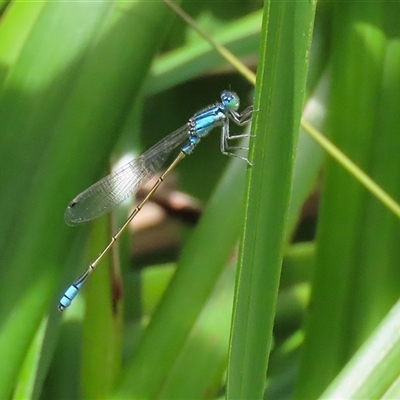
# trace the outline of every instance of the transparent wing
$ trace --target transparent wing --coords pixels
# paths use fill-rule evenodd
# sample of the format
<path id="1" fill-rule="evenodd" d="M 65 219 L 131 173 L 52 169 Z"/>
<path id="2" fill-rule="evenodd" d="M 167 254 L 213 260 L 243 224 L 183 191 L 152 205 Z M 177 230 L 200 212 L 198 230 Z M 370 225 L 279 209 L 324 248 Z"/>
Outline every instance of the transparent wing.
<path id="1" fill-rule="evenodd" d="M 70 225 L 88 221 L 108 213 L 113 208 L 135 192 L 137 191 L 140 186 L 150 180 L 160 169 L 166 161 L 171 152 L 180 145 L 188 138 L 190 125 L 186 124 L 160 141 L 137 158 L 119 168 L 107 176 L 97 182 L 81 193 L 70 202 L 65 212 L 65 222 Z"/>

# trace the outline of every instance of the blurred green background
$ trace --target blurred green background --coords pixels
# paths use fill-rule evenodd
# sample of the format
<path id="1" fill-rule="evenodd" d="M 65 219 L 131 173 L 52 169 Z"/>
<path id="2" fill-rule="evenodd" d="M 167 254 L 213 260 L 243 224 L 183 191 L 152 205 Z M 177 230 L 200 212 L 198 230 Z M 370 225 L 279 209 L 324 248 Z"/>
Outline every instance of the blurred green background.
<path id="1" fill-rule="evenodd" d="M 396 199 L 400 199 L 400 115 L 400 7 L 396 2 L 319 2 L 308 2 L 217 1 L 209 2 L 181 1 L 181 6 L 214 40 L 228 48 L 258 76 L 255 88 L 163 2 L 2 2 L 0 25 L 0 211 L 0 355 L 0 398 L 152 398 L 183 399 L 227 397 L 276 399 L 335 398 L 400 398 L 398 338 L 389 325 L 399 316 L 394 306 L 400 294 L 399 220 L 300 129 L 300 115 L 316 127 Z M 255 166 L 220 155 L 218 132 L 212 133 L 180 165 L 155 196 L 153 208 L 145 209 L 98 268 L 70 308 L 61 315 L 56 308 L 64 290 L 102 249 L 113 231 L 122 224 L 135 200 L 118 208 L 113 215 L 72 229 L 63 222 L 64 209 L 73 197 L 106 174 L 121 156 L 133 158 L 184 123 L 193 113 L 218 100 L 221 90 L 232 89 L 241 97 L 241 111 L 254 101 L 256 110 L 249 155 Z M 350 376 L 358 384 L 345 385 Z M 243 298 L 249 303 L 243 314 Z"/>

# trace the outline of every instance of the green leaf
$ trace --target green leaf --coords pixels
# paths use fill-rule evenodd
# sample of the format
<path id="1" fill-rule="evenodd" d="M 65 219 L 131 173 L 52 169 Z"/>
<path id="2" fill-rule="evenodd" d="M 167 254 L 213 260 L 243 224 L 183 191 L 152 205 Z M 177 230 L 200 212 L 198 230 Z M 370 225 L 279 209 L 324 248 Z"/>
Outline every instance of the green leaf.
<path id="1" fill-rule="evenodd" d="M 337 164 L 329 159 L 325 170 L 318 227 L 316 263 L 311 301 L 313 306 L 305 328 L 305 346 L 297 383 L 297 397 L 302 398 L 315 398 L 321 393 L 365 340 L 393 305 L 399 295 L 398 247 L 399 233 L 398 220 Z M 399 176 L 398 155 L 400 150 L 397 129 L 399 123 L 398 116 L 394 111 L 399 102 L 399 70 L 396 66 L 399 61 L 398 40 L 390 41 L 386 32 L 393 34 L 393 25 L 388 25 L 387 15 L 398 13 L 398 6 L 377 2 L 364 4 L 362 8 L 351 2 L 335 5 L 333 37 L 332 76 L 328 123 L 328 131 L 333 142 L 395 198 L 399 198 L 398 180 Z"/>
<path id="2" fill-rule="evenodd" d="M 160 45 L 160 35 L 168 26 L 165 6 L 160 4 L 96 2 L 74 3 L 48 2 L 36 13 L 34 22 L 28 14 L 29 36 L 24 32 L 17 36 L 18 56 L 14 54 L 4 78 L 0 96 L 0 117 L 1 121 L 0 148 L 2 190 L 0 196 L 2 215 L 0 242 L 1 261 L 0 270 L 0 351 L 8 361 L 0 367 L 0 398 L 9 397 L 32 339 L 49 305 L 54 311 L 57 303 L 54 294 L 59 298 L 62 289 L 58 282 L 67 260 L 72 236 L 78 233 L 63 224 L 63 210 L 71 197 L 88 185 L 106 164 L 110 149 L 117 139 L 116 135 L 147 72 L 152 58 Z M 75 265 L 63 279 L 62 288 L 73 277 L 79 264 L 75 258 Z M 8 37 L 0 37 L 0 48 L 9 54 Z M 2 22 L 14 18 L 20 22 L 21 14 L 14 12 L 3 16 Z"/>
<path id="3" fill-rule="evenodd" d="M 184 249 L 176 272 L 161 302 L 144 334 L 137 350 L 133 355 L 114 394 L 115 398 L 131 397 L 136 398 L 153 398 L 162 392 L 164 383 L 170 379 L 170 374 L 176 374 L 173 367 L 184 350 L 185 343 L 214 287 L 222 271 L 237 238 L 240 230 L 243 203 L 245 163 L 241 160 L 233 160 L 218 188 L 210 202 L 196 230 L 191 237 Z"/>
<path id="4" fill-rule="evenodd" d="M 263 393 L 269 352 L 271 347 L 272 332 L 280 273 L 286 234 L 288 209 L 292 182 L 294 152 L 298 134 L 303 103 L 307 70 L 307 54 L 309 50 L 315 9 L 315 2 L 284 3 L 272 1 L 265 3 L 260 60 L 257 79 L 257 94 L 255 102 L 255 116 L 253 120 L 252 133 L 256 135 L 252 160 L 254 165 L 249 174 L 249 188 L 246 196 L 247 204 L 243 241 L 241 245 L 240 266 L 237 283 L 228 372 L 227 394 L 229 398 L 261 398 Z"/>
<path id="5" fill-rule="evenodd" d="M 346 366 L 323 394 L 321 398 L 325 399 L 352 398 L 396 398 L 398 393 L 398 378 L 400 374 L 400 338 L 399 331 L 400 304 L 398 301 L 393 308 L 374 332 L 352 358 Z"/>

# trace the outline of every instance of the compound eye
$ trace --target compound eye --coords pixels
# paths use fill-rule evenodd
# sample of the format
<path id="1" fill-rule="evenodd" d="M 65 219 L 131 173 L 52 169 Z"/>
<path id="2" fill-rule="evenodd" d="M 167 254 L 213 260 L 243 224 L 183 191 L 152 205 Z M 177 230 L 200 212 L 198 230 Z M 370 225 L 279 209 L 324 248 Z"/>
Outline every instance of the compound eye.
<path id="1" fill-rule="evenodd" d="M 236 93 L 228 91 L 225 91 L 221 93 L 221 100 L 226 109 L 233 111 L 234 111 L 238 110 L 240 103 L 239 97 Z"/>

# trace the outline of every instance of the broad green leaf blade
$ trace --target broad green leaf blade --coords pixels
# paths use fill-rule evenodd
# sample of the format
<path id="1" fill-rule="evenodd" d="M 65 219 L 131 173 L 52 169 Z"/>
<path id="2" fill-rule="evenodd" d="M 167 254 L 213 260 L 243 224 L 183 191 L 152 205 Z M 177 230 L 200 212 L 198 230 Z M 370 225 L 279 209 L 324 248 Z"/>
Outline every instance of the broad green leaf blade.
<path id="1" fill-rule="evenodd" d="M 34 391 L 38 368 L 40 361 L 43 348 L 44 338 L 47 326 L 48 320 L 46 317 L 40 325 L 27 353 L 26 354 L 26 358 L 22 367 L 20 376 L 18 380 L 18 385 L 15 389 L 14 396 L 15 399 L 25 399 L 34 397 Z"/>
<path id="2" fill-rule="evenodd" d="M 283 251 L 285 243 L 287 215 L 292 181 L 294 151 L 300 124 L 307 72 L 307 53 L 309 52 L 315 8 L 315 2 L 306 3 L 302 2 L 288 3 L 275 1 L 265 3 L 258 83 L 258 94 L 255 104 L 255 114 L 252 132 L 256 134 L 253 160 L 254 164 L 249 177 L 250 186 L 247 196 L 248 203 L 236 293 L 228 375 L 227 394 L 228 398 L 261 398 L 264 390 L 268 358 L 271 345 L 272 332 Z"/>
<path id="3" fill-rule="evenodd" d="M 12 68 L 17 60 L 24 45 L 42 10 L 46 2 L 41 2 L 24 3 L 16 2 L 11 3 L 7 9 L 7 16 L 3 17 L 2 22 L 0 25 L 0 57 L 1 73 L 0 82 L 3 83 L 8 71 Z"/>
<path id="4" fill-rule="evenodd" d="M 301 128 L 297 146 L 297 150 L 295 155 L 293 179 L 292 192 L 289 206 L 288 219 L 288 237 L 290 238 L 295 228 L 305 201 L 315 187 L 318 175 L 321 169 L 325 155 L 321 147 Z M 321 79 L 312 95 L 305 106 L 303 116 L 308 122 L 318 129 L 325 126 L 326 118 L 326 105 L 329 83 L 329 77 L 325 73 Z"/>
<path id="5" fill-rule="evenodd" d="M 398 301 L 379 326 L 365 343 L 353 357 L 328 388 L 321 396 L 321 399 L 348 399 L 352 398 L 356 399 L 369 398 L 389 398 L 394 399 L 398 397 L 395 394 L 395 385 L 398 391 L 398 378 L 400 375 L 400 304 Z M 386 392 L 389 388 L 390 392 Z M 391 393 L 391 397 L 387 397 Z"/>
<path id="6" fill-rule="evenodd" d="M 330 159 L 325 172 L 318 235 L 316 263 L 312 299 L 313 308 L 306 326 L 306 342 L 298 382 L 298 398 L 318 397 L 373 330 L 399 297 L 398 245 L 399 235 L 399 221 L 366 192 L 358 182 Z M 332 79 L 328 129 L 334 143 L 382 185 L 394 198 L 399 198 L 398 185 L 399 170 L 398 165 L 399 143 L 393 111 L 399 101 L 398 68 L 398 56 L 388 56 L 385 35 L 385 11 L 394 6 L 383 3 L 369 3 L 361 7 L 349 3 L 336 6 L 333 36 Z M 390 70 L 386 64 L 389 60 L 392 65 Z"/>
<path id="7" fill-rule="evenodd" d="M 239 234 L 243 209 L 244 175 L 246 164 L 241 160 L 233 160 L 216 192 L 210 201 L 200 223 L 188 242 L 183 251 L 178 268 L 137 349 L 130 360 L 114 395 L 115 398 L 154 398 L 162 391 L 164 382 L 168 379 L 172 367 L 176 362 L 196 321 L 210 294 L 233 248 Z"/>
<path id="8" fill-rule="evenodd" d="M 54 297 L 56 285 L 60 291 L 58 280 L 71 246 L 71 237 L 78 234 L 63 224 L 63 212 L 68 201 L 92 181 L 106 163 L 110 151 L 117 138 L 116 131 L 122 126 L 133 97 L 139 90 L 152 58 L 160 44 L 160 32 L 167 28 L 166 9 L 163 4 L 97 2 L 75 3 L 50 2 L 44 5 L 13 66 L 8 70 L 0 96 L 0 117 L 1 121 L 0 152 L 2 166 L 0 170 L 2 222 L 0 239 L 1 265 L 0 351 L 8 362 L 0 367 L 0 397 L 4 398 L 10 395 L 29 344 L 49 306 L 54 311 L 57 303 Z M 76 274 L 72 268 L 68 273 L 68 281 Z M 62 288 L 68 283 L 64 278 Z"/>
<path id="9" fill-rule="evenodd" d="M 121 278 L 119 271 L 118 258 L 116 253 L 118 247 L 114 247 L 104 258 L 99 268 L 87 284 L 85 292 L 85 306 L 86 312 L 84 316 L 82 342 L 82 353 L 80 383 L 82 398 L 107 398 L 112 391 L 120 369 L 121 361 L 121 342 L 122 338 L 121 331 L 122 318 L 121 311 Z M 92 225 L 93 231 L 89 243 L 88 250 L 91 254 L 85 259 L 91 259 L 96 252 L 109 240 L 109 235 L 112 230 L 109 225 L 115 225 L 110 222 L 111 218 L 97 221 Z"/>
<path id="10" fill-rule="evenodd" d="M 203 309 L 169 375 L 168 380 L 164 382 L 163 388 L 159 395 L 159 399 L 193 399 L 205 396 L 212 398 L 217 395 L 223 383 L 223 378 L 226 366 L 229 337 L 235 275 L 235 266 L 230 263 L 225 268 L 218 280 L 208 301 Z"/>

